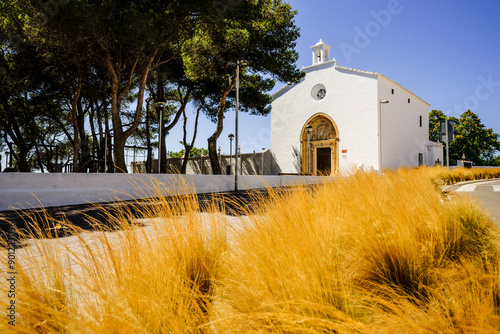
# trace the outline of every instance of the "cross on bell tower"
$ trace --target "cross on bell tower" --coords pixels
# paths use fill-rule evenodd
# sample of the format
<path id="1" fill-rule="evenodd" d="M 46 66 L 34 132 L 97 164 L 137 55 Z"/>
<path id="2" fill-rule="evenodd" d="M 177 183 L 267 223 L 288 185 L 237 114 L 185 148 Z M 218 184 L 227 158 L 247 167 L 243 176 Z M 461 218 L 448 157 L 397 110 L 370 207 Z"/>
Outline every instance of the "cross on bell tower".
<path id="1" fill-rule="evenodd" d="M 327 45 L 320 39 L 320 41 L 315 45 L 311 47 L 312 51 L 312 66 L 316 65 L 330 61 L 330 51 L 331 47 Z"/>

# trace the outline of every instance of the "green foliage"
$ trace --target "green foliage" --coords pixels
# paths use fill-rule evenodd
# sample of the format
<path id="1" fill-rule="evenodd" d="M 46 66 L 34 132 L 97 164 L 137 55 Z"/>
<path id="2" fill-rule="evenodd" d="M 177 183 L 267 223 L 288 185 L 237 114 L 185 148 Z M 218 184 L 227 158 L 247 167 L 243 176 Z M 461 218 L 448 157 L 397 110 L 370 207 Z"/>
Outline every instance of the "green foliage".
<path id="1" fill-rule="evenodd" d="M 202 80 L 210 82 L 203 98 L 204 104 L 203 110 L 211 120 L 217 124 L 216 130 L 208 140 L 208 148 L 213 174 L 221 174 L 221 169 L 217 157 L 216 142 L 223 129 L 224 112 L 233 106 L 234 97 L 233 93 L 236 82 L 237 61 L 246 60 L 248 64 L 240 67 L 241 110 L 260 115 L 267 115 L 270 110 L 269 106 L 271 99 L 269 93 L 277 80 L 285 82 L 296 82 L 305 75 L 295 65 L 299 55 L 295 50 L 296 40 L 299 36 L 299 29 L 295 24 L 293 19 L 296 13 L 290 5 L 280 0 L 241 0 L 229 2 L 222 0 L 212 2 L 206 13 L 201 18 L 193 37 L 183 46 L 183 58 L 186 75 L 193 80 Z M 225 4 L 224 10 L 220 11 L 220 4 Z"/>
<path id="2" fill-rule="evenodd" d="M 15 159 L 24 161 L 24 170 L 28 170 L 36 149 L 44 145 L 48 147 L 57 142 L 64 146 L 72 145 L 74 159 L 73 164 L 77 170 L 98 161 L 103 167 L 104 155 L 104 133 L 113 136 L 113 160 L 109 163 L 125 171 L 124 148 L 125 142 L 152 146 L 151 139 L 157 132 L 158 115 L 151 105 L 147 131 L 144 120 L 143 101 L 147 83 L 156 82 L 154 75 L 159 72 L 165 73 L 167 101 L 171 102 L 164 110 L 165 133 L 178 122 L 180 111 L 188 102 L 203 108 L 204 113 L 217 124 L 215 140 L 209 144 L 211 158 L 215 150 L 215 141 L 222 131 L 223 113 L 234 106 L 236 61 L 246 59 L 250 64 L 240 70 L 240 110 L 259 115 L 268 115 L 272 98 L 269 94 L 277 81 L 290 82 L 299 80 L 304 74 L 294 66 L 299 56 L 294 49 L 300 32 L 293 20 L 296 13 L 290 5 L 280 0 L 147 0 L 143 1 L 59 0 L 52 1 L 18 0 L 0 2 L 0 147 L 9 141 L 19 155 Z M 194 147 L 189 156 L 202 154 Z M 51 156 L 42 152 L 37 157 Z"/>
<path id="3" fill-rule="evenodd" d="M 492 150 L 500 150 L 500 146 L 499 135 L 490 128 L 485 128 L 480 119 L 476 114 L 469 110 L 462 114 L 458 123 L 456 126 L 456 137 L 450 149 L 451 158 L 458 160 L 465 154 L 466 159 L 472 161 L 477 165 L 484 165 L 489 154 L 491 154 Z"/>
<path id="4" fill-rule="evenodd" d="M 36 168 L 43 169 L 45 165 L 49 170 L 49 166 L 55 159 L 54 146 L 60 146 L 57 153 L 58 161 L 67 157 L 64 149 L 68 141 L 60 126 L 66 123 L 61 96 L 65 88 L 55 79 L 47 75 L 44 70 L 47 64 L 32 45 L 25 43 L 14 43 L 9 39 L 4 39 L 0 53 L 0 136 L 4 149 L 8 149 L 13 152 L 16 168 L 24 173 Z"/>
<path id="5" fill-rule="evenodd" d="M 446 115 L 440 110 L 432 110 L 429 115 L 429 140 L 437 142 L 441 142 L 440 129 L 440 123 L 442 120 L 446 120 Z"/>
<path id="6" fill-rule="evenodd" d="M 202 155 L 207 157 L 209 153 L 207 149 L 201 148 L 192 147 L 189 154 L 189 157 L 198 157 Z M 169 154 L 170 158 L 181 158 L 183 157 L 185 153 L 185 149 L 181 149 L 180 151 L 176 152 L 170 152 Z M 181 140 L 180 143 L 181 145 L 185 145 L 184 144 Z"/>
<path id="7" fill-rule="evenodd" d="M 440 133 L 440 120 L 453 119 L 455 122 L 455 140 L 450 143 L 450 164 L 456 164 L 456 161 L 461 159 L 464 154 L 467 160 L 471 161 L 476 165 L 490 165 L 495 166 L 497 162 L 495 156 L 497 150 L 500 150 L 500 144 L 499 135 L 490 128 L 485 128 L 478 115 L 469 110 L 463 113 L 459 119 L 452 117 L 449 118 L 439 110 L 431 110 L 429 117 L 429 138 L 434 141 L 441 142 Z"/>
<path id="8" fill-rule="evenodd" d="M 215 121 L 221 98 L 226 96 L 234 86 L 236 61 L 245 59 L 249 64 L 241 69 L 240 77 L 241 101 L 242 110 L 264 115 L 268 113 L 270 109 L 268 105 L 271 101 L 269 94 L 275 84 L 275 80 L 263 77 L 267 75 L 285 82 L 297 81 L 303 76 L 302 72 L 296 68 L 295 63 L 298 59 L 298 54 L 294 49 L 296 40 L 299 36 L 299 28 L 294 25 L 293 20 L 296 13 L 289 5 L 278 0 L 256 1 L 243 0 L 233 2 L 227 6 L 225 12 L 216 14 L 210 11 L 195 33 L 194 37 L 183 46 L 183 58 L 186 75 L 193 80 L 211 80 L 217 88 L 208 93 L 213 95 L 211 110 L 209 105 L 205 110 Z M 233 105 L 224 103 L 224 108 Z M 213 11 L 217 7 L 214 2 Z M 231 100 L 235 96 L 230 94 Z"/>

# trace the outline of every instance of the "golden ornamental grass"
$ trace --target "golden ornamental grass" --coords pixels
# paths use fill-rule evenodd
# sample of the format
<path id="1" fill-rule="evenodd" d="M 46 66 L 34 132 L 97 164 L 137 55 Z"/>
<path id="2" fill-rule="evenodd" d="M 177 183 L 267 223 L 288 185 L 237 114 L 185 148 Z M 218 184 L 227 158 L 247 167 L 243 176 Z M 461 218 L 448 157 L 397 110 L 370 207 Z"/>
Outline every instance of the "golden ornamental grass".
<path id="1" fill-rule="evenodd" d="M 428 169 L 432 175 L 432 180 L 438 185 L 451 185 L 455 183 L 466 181 L 471 181 L 485 179 L 491 179 L 500 178 L 500 168 L 476 168 L 468 169 L 461 167 L 455 168 L 451 170 L 447 168 L 443 167 L 435 167 Z"/>
<path id="2" fill-rule="evenodd" d="M 500 332 L 499 238 L 497 224 L 467 197 L 456 195 L 445 196 L 436 189 L 436 175 L 444 175 L 442 169 L 422 168 L 417 170 L 404 169 L 379 176 L 375 173 L 359 172 L 350 176 L 329 179 L 320 185 L 279 192 L 271 189 L 251 207 L 240 208 L 247 213 L 239 217 L 228 216 L 217 199 L 202 212 L 195 196 L 179 197 L 173 201 L 160 197 L 149 205 L 130 209 L 123 206 L 106 213 L 109 221 L 106 226 L 94 221 L 95 232 L 80 231 L 66 222 L 54 222 L 47 218 L 46 225 L 63 224 L 74 233 L 68 238 L 50 238 L 42 228 L 33 228 L 27 238 L 29 246 L 19 251 L 18 313 L 16 327 L 8 326 L 6 321 L 0 322 L 0 332 L 138 333 L 415 333 Z M 6 299 L 5 285 L 1 285 L 1 298 Z"/>

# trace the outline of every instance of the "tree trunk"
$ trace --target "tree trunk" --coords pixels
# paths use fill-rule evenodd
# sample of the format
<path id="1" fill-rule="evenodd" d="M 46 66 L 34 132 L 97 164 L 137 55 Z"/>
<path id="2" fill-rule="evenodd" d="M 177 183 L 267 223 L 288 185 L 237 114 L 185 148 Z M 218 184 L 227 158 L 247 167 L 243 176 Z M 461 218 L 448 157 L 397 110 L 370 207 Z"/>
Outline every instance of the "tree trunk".
<path id="1" fill-rule="evenodd" d="M 183 112 L 184 116 L 183 133 L 183 142 L 185 149 L 185 151 L 183 163 L 181 169 L 181 174 L 186 174 L 188 161 L 189 161 L 189 155 L 191 150 L 194 145 L 197 134 L 197 130 L 199 117 L 200 112 L 203 106 L 200 106 L 197 110 L 194 127 L 194 131 L 193 136 L 191 143 L 192 144 L 188 144 L 186 139 L 187 133 L 187 118 L 185 113 L 185 109 Z"/>
<path id="2" fill-rule="evenodd" d="M 217 124 L 215 132 L 208 139 L 208 148 L 210 161 L 212 169 L 212 173 L 216 175 L 221 175 L 222 173 L 218 156 L 217 147 L 217 140 L 222 132 L 223 128 L 223 123 L 226 100 L 227 96 L 236 85 L 235 77 L 232 78 L 230 86 L 228 83 L 227 73 L 225 72 L 222 77 L 222 89 L 218 108 L 217 117 Z"/>
<path id="3" fill-rule="evenodd" d="M 162 168 L 161 173 L 166 172 L 166 142 L 167 142 L 165 137 L 167 136 L 169 131 L 177 124 L 179 120 L 181 115 L 184 114 L 186 106 L 189 101 L 189 98 L 191 94 L 191 89 L 188 90 L 183 98 L 180 94 L 179 96 L 179 100 L 181 104 L 174 118 L 171 123 L 163 127 L 162 133 L 161 144 L 162 149 L 161 160 L 161 164 Z"/>
<path id="4" fill-rule="evenodd" d="M 41 173 L 44 173 L 44 169 L 43 164 L 41 160 L 41 156 L 38 145 L 35 145 L 36 157 L 37 162 L 39 166 Z"/>
<path id="5" fill-rule="evenodd" d="M 97 172 L 99 168 L 100 167 L 95 168 L 96 164 L 95 163 L 98 158 L 97 156 L 99 142 L 96 131 L 95 130 L 95 113 L 94 104 L 92 100 L 90 103 L 89 118 L 92 140 L 92 151 L 91 149 L 92 155 L 92 167 L 91 172 Z"/>
<path id="6" fill-rule="evenodd" d="M 29 165 L 28 159 L 27 158 L 29 150 L 23 145 L 19 146 L 18 147 L 19 151 L 17 164 L 18 163 L 19 172 L 29 172 L 31 171 Z"/>
<path id="7" fill-rule="evenodd" d="M 112 139 L 110 131 L 108 124 L 109 124 L 109 120 L 107 108 L 105 110 L 105 138 L 104 143 L 105 141 L 104 148 L 104 156 L 106 161 L 105 168 L 105 172 L 114 173 L 114 167 L 112 149 Z"/>
<path id="8" fill-rule="evenodd" d="M 76 113 L 76 106 L 74 106 L 74 108 L 72 104 L 73 123 L 73 134 L 74 132 L 73 141 L 73 171 L 76 172 L 78 168 L 79 145 L 79 138 L 78 123 Z"/>
<path id="9" fill-rule="evenodd" d="M 89 137 L 86 135 L 82 135 L 84 136 L 81 136 L 80 146 L 81 156 L 81 160 L 78 172 L 85 173 L 87 172 L 90 167 L 91 160 L 89 142 Z"/>
<path id="10" fill-rule="evenodd" d="M 217 139 L 219 136 L 215 134 L 208 138 L 208 148 L 210 161 L 212 169 L 212 173 L 215 175 L 220 175 L 222 174 L 220 165 L 219 160 L 217 154 Z"/>
<path id="11" fill-rule="evenodd" d="M 78 102 L 80 99 L 80 95 L 82 87 L 82 82 L 83 80 L 79 72 L 80 72 L 78 67 L 78 80 L 77 87 L 71 100 L 72 117 L 73 133 L 73 153 L 74 151 L 73 160 L 73 171 L 76 172 L 78 168 L 79 146 L 80 146 L 79 139 L 79 129 L 78 106 Z"/>
<path id="12" fill-rule="evenodd" d="M 13 115 L 11 110 L 9 106 L 4 99 L 4 107 L 7 114 L 7 118 L 8 122 L 5 126 L 5 133 L 8 134 L 14 144 L 18 147 L 19 154 L 15 156 L 12 144 L 6 141 L 10 149 L 10 156 L 11 162 L 13 154 L 16 158 L 16 163 L 18 168 L 20 172 L 30 172 L 30 167 L 27 158 L 29 152 L 33 146 L 28 146 L 24 138 L 22 133 L 21 128 Z M 34 142 L 34 138 L 32 138 L 32 142 Z"/>
<path id="13" fill-rule="evenodd" d="M 126 83 L 121 89 L 120 80 L 121 63 L 113 64 L 109 50 L 107 56 L 107 64 L 108 70 L 111 76 L 111 110 L 114 134 L 115 141 L 113 149 L 116 169 L 120 172 L 127 173 L 127 168 L 125 162 L 125 152 L 124 152 L 126 141 L 137 129 L 140 124 L 142 113 L 142 109 L 147 79 L 153 61 L 158 51 L 156 48 L 148 57 L 146 66 L 140 76 L 134 76 L 138 59 L 136 59 L 129 71 L 129 75 Z M 139 79 L 139 85 L 136 109 L 133 123 L 128 129 L 124 130 L 122 125 L 121 116 L 121 105 L 122 99 L 129 90 L 132 83 L 136 77 Z"/>
<path id="14" fill-rule="evenodd" d="M 86 173 L 89 167 L 90 161 L 90 156 L 89 141 L 85 131 L 85 115 L 82 104 L 80 99 L 77 104 L 78 116 L 78 128 L 80 141 L 79 145 L 79 149 L 80 163 L 77 172 Z"/>
<path id="15" fill-rule="evenodd" d="M 182 174 L 186 174 L 188 160 L 191 149 L 192 146 L 187 143 L 187 138 L 186 140 L 187 134 L 187 117 L 184 109 L 183 114 L 184 118 L 183 125 L 183 143 L 185 150 L 183 161 L 180 173 Z"/>
<path id="16" fill-rule="evenodd" d="M 150 97 L 147 101 L 146 106 L 146 133 L 147 151 L 147 155 L 146 164 L 145 169 L 146 167 L 146 173 L 151 173 L 151 169 L 152 161 L 151 157 L 152 155 L 152 150 L 150 134 L 150 103 L 151 99 Z"/>
<path id="17" fill-rule="evenodd" d="M 165 128 L 162 129 L 162 134 L 160 140 L 160 144 L 161 150 L 159 158 L 160 158 L 160 173 L 165 173 L 167 172 L 166 168 L 167 166 L 166 159 L 166 139 L 167 133 L 165 130 Z"/>
<path id="18" fill-rule="evenodd" d="M 121 101 L 118 95 L 119 84 L 118 77 L 113 76 L 111 82 L 111 115 L 114 133 L 114 144 L 112 150 L 113 154 L 114 166 L 119 173 L 127 172 L 124 156 L 124 149 L 125 143 L 123 139 L 122 133 L 123 131 L 120 110 Z"/>
<path id="19" fill-rule="evenodd" d="M 215 175 L 221 175 L 222 173 L 218 156 L 217 147 L 217 140 L 222 132 L 223 128 L 223 124 L 225 105 L 227 96 L 234 86 L 232 83 L 228 90 L 224 91 L 221 97 L 218 108 L 217 119 L 217 124 L 215 132 L 208 139 L 208 148 L 210 161 L 212 169 L 212 173 Z"/>
<path id="20" fill-rule="evenodd" d="M 192 148 L 192 146 L 188 145 L 189 146 L 185 146 L 185 152 L 181 169 L 180 173 L 182 174 L 186 174 L 188 161 L 189 161 L 189 155 Z"/>
<path id="21" fill-rule="evenodd" d="M 122 134 L 117 135 L 115 131 L 115 133 L 113 150 L 115 169 L 116 167 L 116 172 L 121 173 L 128 173 L 128 172 L 125 159 L 125 148 L 126 140 L 127 138 Z"/>
<path id="22" fill-rule="evenodd" d="M 107 152 L 105 151 L 106 147 L 105 139 L 106 137 L 104 132 L 108 133 L 107 126 L 103 128 L 102 116 L 99 107 L 97 110 L 97 115 L 99 134 L 99 139 L 98 144 L 99 142 L 98 151 L 99 170 L 102 174 L 106 172 L 106 167 L 104 163 Z M 107 125 L 108 120 L 107 113 L 107 108 L 106 103 L 103 103 L 103 111 L 105 114 L 104 121 Z"/>

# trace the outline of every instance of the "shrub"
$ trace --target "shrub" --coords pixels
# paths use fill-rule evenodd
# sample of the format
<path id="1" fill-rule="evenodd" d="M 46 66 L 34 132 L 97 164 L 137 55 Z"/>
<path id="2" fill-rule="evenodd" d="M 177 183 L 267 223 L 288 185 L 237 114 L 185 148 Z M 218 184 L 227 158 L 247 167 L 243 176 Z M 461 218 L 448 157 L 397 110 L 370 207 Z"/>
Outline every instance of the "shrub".
<path id="1" fill-rule="evenodd" d="M 18 251 L 21 281 L 18 332 L 224 333 L 249 332 L 303 333 L 458 332 L 499 332 L 500 324 L 499 236 L 497 226 L 471 198 L 454 195 L 445 200 L 435 186 L 437 180 L 469 177 L 465 172 L 443 173 L 443 169 L 422 168 L 414 170 L 404 169 L 383 175 L 361 172 L 342 178 L 325 178 L 324 184 L 285 191 L 268 190 L 266 196 L 254 198 L 252 207 L 234 200 L 242 216 L 226 215 L 221 197 L 216 199 L 202 210 L 195 195 L 168 199 L 158 195 L 149 205 L 133 207 L 117 205 L 116 209 L 103 211 L 107 225 L 90 219 L 96 231 L 84 233 L 67 222 L 45 221 L 43 229 L 34 224 L 26 239 L 30 246 Z M 72 236 L 62 238 L 45 232 L 51 223 L 65 226 Z M 14 329 L 0 322 L 0 331 L 7 332 Z M 5 285 L 0 285 L 2 295 L 6 295 Z"/>

